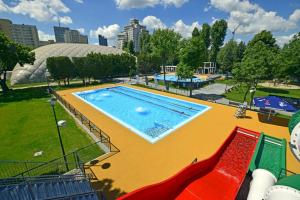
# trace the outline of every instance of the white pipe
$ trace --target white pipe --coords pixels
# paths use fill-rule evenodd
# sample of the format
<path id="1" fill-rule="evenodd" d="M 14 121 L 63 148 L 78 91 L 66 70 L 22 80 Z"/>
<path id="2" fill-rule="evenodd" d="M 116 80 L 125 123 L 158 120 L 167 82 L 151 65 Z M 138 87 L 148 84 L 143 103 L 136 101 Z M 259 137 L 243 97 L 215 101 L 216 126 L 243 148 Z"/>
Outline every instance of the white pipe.
<path id="1" fill-rule="evenodd" d="M 264 200 L 299 200 L 300 198 L 300 191 L 297 190 L 293 188 L 286 186 L 279 185 L 275 185 L 275 186 L 270 187 L 266 194 L 264 198 Z"/>
<path id="2" fill-rule="evenodd" d="M 270 172 L 264 169 L 257 169 L 253 171 L 252 176 L 253 178 L 250 184 L 250 190 L 248 194 L 247 200 L 258 200 L 263 199 L 264 196 L 268 189 L 276 183 L 277 181 L 276 177 Z"/>

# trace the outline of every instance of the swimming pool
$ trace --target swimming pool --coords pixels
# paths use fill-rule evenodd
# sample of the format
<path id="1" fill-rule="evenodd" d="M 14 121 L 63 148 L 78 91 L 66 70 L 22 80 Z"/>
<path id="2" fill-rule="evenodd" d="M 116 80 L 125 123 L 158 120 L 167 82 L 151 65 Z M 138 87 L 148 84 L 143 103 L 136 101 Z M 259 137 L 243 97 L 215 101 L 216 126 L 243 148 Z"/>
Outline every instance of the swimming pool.
<path id="1" fill-rule="evenodd" d="M 211 107 L 203 105 L 185 101 L 160 95 L 135 89 L 123 86 L 115 86 L 117 87 L 112 87 L 86 91 L 73 93 L 77 97 L 123 125 L 148 141 L 154 143 L 166 136 L 176 129 L 208 110 Z"/>
<path id="2" fill-rule="evenodd" d="M 175 82 L 186 83 L 190 83 L 191 80 L 189 79 L 178 79 L 178 76 L 174 75 L 166 75 L 165 77 L 166 81 Z M 206 81 L 194 76 L 192 79 L 192 82 L 197 83 L 204 82 Z M 157 75 L 153 77 L 155 78 L 153 79 L 159 80 L 157 81 L 162 81 L 164 80 L 164 76 L 162 75 Z"/>

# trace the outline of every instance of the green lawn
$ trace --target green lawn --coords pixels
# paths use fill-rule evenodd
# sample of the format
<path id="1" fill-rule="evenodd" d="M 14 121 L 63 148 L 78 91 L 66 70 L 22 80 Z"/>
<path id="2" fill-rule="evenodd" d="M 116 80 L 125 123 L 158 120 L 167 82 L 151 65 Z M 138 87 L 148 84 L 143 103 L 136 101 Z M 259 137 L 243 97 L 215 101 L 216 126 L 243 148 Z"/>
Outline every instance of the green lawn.
<path id="1" fill-rule="evenodd" d="M 255 97 L 259 97 L 271 95 L 283 96 L 287 97 L 300 98 L 300 90 L 298 89 L 278 89 L 263 87 L 259 86 L 256 91 L 255 93 Z M 225 94 L 225 97 L 230 100 L 240 102 L 244 101 L 243 100 L 244 94 L 246 91 L 246 87 L 242 86 L 241 86 L 237 88 L 236 88 L 229 92 Z M 247 102 L 249 102 L 251 97 L 249 93 L 248 92 L 247 98 Z"/>
<path id="2" fill-rule="evenodd" d="M 46 93 L 46 87 L 41 87 L 39 88 L 32 88 L 10 91 L 8 95 L 4 96 L 0 93 L 0 153 L 0 160 L 22 160 L 45 161 L 53 159 L 62 155 L 52 110 L 48 102 L 50 95 Z M 73 118 L 57 103 L 55 107 L 58 119 L 63 119 L 67 121 L 67 127 L 61 128 L 61 134 L 66 153 L 69 153 L 81 147 L 85 146 L 94 142 L 75 122 Z M 43 151 L 43 155 L 38 157 L 33 157 L 33 154 L 38 151 Z M 99 148 L 95 146 L 93 150 L 99 152 Z M 92 150 L 90 154 L 96 154 Z"/>

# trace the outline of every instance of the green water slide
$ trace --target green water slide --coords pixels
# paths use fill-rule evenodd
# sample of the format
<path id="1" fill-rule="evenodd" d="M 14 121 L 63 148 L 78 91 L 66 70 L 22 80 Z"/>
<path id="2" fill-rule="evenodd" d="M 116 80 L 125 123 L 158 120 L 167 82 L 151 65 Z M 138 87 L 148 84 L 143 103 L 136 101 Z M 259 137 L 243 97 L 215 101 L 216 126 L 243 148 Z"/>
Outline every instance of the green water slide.
<path id="1" fill-rule="evenodd" d="M 266 134 L 262 133 L 256 146 L 256 148 L 250 164 L 249 169 L 252 173 L 255 169 L 265 169 L 271 172 L 276 178 L 281 178 L 279 177 L 286 175 L 280 173 L 286 173 L 281 169 L 286 169 L 286 140 L 284 139 L 280 139 L 266 135 Z"/>

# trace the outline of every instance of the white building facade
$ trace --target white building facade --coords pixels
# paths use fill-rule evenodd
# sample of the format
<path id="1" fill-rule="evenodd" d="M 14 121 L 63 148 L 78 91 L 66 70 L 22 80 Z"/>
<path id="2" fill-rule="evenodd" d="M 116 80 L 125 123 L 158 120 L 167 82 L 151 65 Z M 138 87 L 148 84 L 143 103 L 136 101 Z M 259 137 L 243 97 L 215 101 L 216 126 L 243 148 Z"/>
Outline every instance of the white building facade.
<path id="1" fill-rule="evenodd" d="M 118 33 L 117 42 L 117 48 L 122 49 L 125 43 L 127 42 L 133 41 L 134 47 L 134 51 L 136 52 L 140 52 L 140 38 L 142 33 L 146 31 L 147 33 L 146 26 L 139 25 L 139 20 L 135 19 L 131 19 L 130 22 L 130 24 L 124 27 L 124 31 L 119 34 Z"/>

